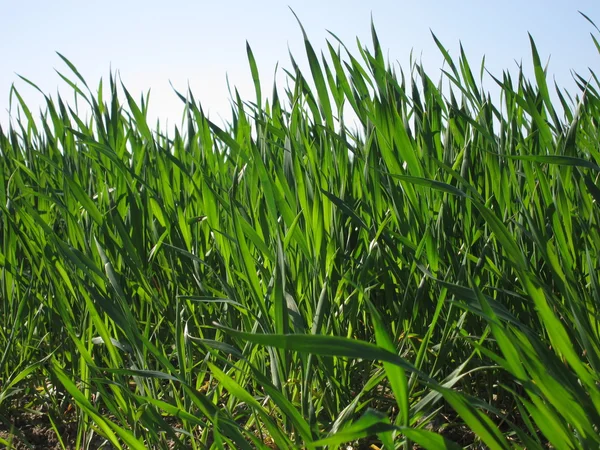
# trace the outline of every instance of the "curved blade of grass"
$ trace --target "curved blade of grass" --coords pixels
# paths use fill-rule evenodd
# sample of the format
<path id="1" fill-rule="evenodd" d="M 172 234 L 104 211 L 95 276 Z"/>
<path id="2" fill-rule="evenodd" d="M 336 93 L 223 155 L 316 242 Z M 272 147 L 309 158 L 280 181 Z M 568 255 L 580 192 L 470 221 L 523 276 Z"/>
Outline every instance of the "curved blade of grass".
<path id="1" fill-rule="evenodd" d="M 362 438 L 376 435 L 376 434 L 394 431 L 396 427 L 390 424 L 388 418 L 382 413 L 375 410 L 369 409 L 364 415 L 355 422 L 330 436 L 313 442 L 308 445 L 313 448 L 318 447 L 340 448 L 340 445 L 346 442 L 353 441 Z"/>
<path id="2" fill-rule="evenodd" d="M 399 414 L 395 423 L 405 426 L 409 425 L 410 418 L 409 414 L 410 406 L 409 401 L 408 379 L 404 369 L 397 365 L 386 362 L 383 365 L 399 409 Z M 380 315 L 369 299 L 365 299 L 368 308 L 372 319 L 377 344 L 382 348 L 392 353 L 398 352 L 385 328 Z"/>
<path id="3" fill-rule="evenodd" d="M 68 392 L 73 398 L 79 407 L 94 419 L 95 423 L 99 426 L 113 445 L 120 449 L 122 448 L 117 438 L 117 434 L 130 448 L 137 450 L 143 450 L 146 448 L 142 441 L 138 440 L 131 432 L 115 424 L 109 420 L 105 420 L 100 413 L 81 392 L 66 373 L 62 370 L 57 362 L 54 360 L 50 369 Z"/>
<path id="4" fill-rule="evenodd" d="M 490 449 L 495 450 L 508 450 L 511 448 L 506 439 L 489 417 L 482 413 L 469 403 L 459 394 L 451 390 L 443 388 L 438 388 L 445 399 L 456 411 L 472 430 L 476 432 L 477 434 Z"/>
<path id="5" fill-rule="evenodd" d="M 212 374 L 218 379 L 222 386 L 226 388 L 232 395 L 242 401 L 249 406 L 260 415 L 264 424 L 269 431 L 271 437 L 279 448 L 291 448 L 291 443 L 287 437 L 282 432 L 272 420 L 269 414 L 260 404 L 256 399 L 234 380 L 212 363 L 207 363 L 208 366 Z"/>
<path id="6" fill-rule="evenodd" d="M 302 32 L 310 68 L 317 91 L 319 102 L 321 109 L 321 113 L 325 120 L 329 129 L 333 129 L 334 127 L 332 111 L 329 96 L 329 92 L 319 62 L 318 58 L 298 17 L 294 11 L 290 8 L 296 19 L 300 27 Z"/>
<path id="7" fill-rule="evenodd" d="M 284 335 L 248 333 L 235 330 L 215 322 L 213 325 L 225 333 L 247 341 L 266 346 L 325 356 L 348 358 L 358 358 L 366 360 L 377 360 L 391 363 L 417 375 L 428 382 L 434 382 L 427 375 L 419 371 L 411 364 L 396 354 L 373 344 L 363 341 L 334 336 L 289 334 Z"/>
<path id="8" fill-rule="evenodd" d="M 491 152 L 489 152 L 490 154 L 515 160 L 530 161 L 545 164 L 568 166 L 588 168 L 600 173 L 600 167 L 596 164 L 590 161 L 581 158 L 559 155 L 502 155 Z"/>

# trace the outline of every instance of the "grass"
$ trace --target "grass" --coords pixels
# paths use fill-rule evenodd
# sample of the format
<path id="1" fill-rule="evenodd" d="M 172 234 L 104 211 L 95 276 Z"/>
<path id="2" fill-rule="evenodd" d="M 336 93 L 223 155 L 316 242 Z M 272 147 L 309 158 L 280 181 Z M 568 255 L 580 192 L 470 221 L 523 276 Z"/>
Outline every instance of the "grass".
<path id="1" fill-rule="evenodd" d="M 223 126 L 210 121 L 191 92 L 177 93 L 184 104 L 184 121 L 171 135 L 147 123 L 148 96 L 136 101 L 114 75 L 94 89 L 61 54 L 71 75 L 62 75 L 78 101 L 73 105 L 46 95 L 46 109 L 37 121 L 14 86 L 10 93 L 17 110 L 9 130 L 0 129 L 0 442 L 10 448 L 36 447 L 26 421 L 36 420 L 45 434 L 44 448 L 167 448 L 338 448 L 341 444 L 377 448 L 595 448 L 600 444 L 600 346 L 599 323 L 600 287 L 600 99 L 597 75 L 573 75 L 580 91 L 574 96 L 547 81 L 533 38 L 531 44 L 535 80 L 507 72 L 493 78 L 502 93 L 496 103 L 482 87 L 463 51 L 455 61 L 435 38 L 446 61 L 444 75 L 436 84 L 415 62 L 407 74 L 385 61 L 374 27 L 372 49 L 361 44 L 354 54 L 333 36 L 325 55 L 318 55 L 304 34 L 309 71 L 303 73 L 292 57 L 287 89 L 274 88 L 267 98 L 250 46 L 247 55 L 257 95 L 250 101 L 233 94 L 231 122 Z"/>

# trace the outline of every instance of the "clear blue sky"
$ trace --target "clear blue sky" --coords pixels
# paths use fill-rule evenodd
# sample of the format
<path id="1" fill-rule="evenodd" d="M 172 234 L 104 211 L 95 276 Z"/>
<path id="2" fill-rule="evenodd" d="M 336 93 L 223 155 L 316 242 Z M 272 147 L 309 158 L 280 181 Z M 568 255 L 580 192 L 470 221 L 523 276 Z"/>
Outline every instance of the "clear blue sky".
<path id="1" fill-rule="evenodd" d="M 107 80 L 110 68 L 117 70 L 129 91 L 138 99 L 141 93 L 151 89 L 151 121 L 158 117 L 178 124 L 183 106 L 170 87 L 169 80 L 177 89 L 185 91 L 188 83 L 196 97 L 213 116 L 229 117 L 226 74 L 246 99 L 253 100 L 252 83 L 246 60 L 245 41 L 252 46 L 266 91 L 270 92 L 276 63 L 285 68 L 290 68 L 288 50 L 300 61 L 305 61 L 301 32 L 288 6 L 298 14 L 315 48 L 323 49 L 330 29 L 354 51 L 356 37 L 370 45 L 370 19 L 372 14 L 383 47 L 390 60 L 399 62 L 406 69 L 411 48 L 422 61 L 431 77 L 437 78 L 442 59 L 430 35 L 430 28 L 456 57 L 461 40 L 472 65 L 478 66 L 482 56 L 486 54 L 486 66 L 493 74 L 501 74 L 503 69 L 516 67 L 515 61 L 523 61 L 527 70 L 531 68 L 528 32 L 535 38 L 542 61 L 550 60 L 549 71 L 560 85 L 575 91 L 570 69 L 586 75 L 588 66 L 600 74 L 600 57 L 589 35 L 595 29 L 576 11 L 581 10 L 600 26 L 600 4 L 598 0 L 444 1 L 359 1 L 351 0 L 259 1 L 123 0 L 119 1 L 29 0 L 17 1 L 3 0 L 0 45 L 3 63 L 0 67 L 0 123 L 6 127 L 10 85 L 14 82 L 36 114 L 43 99 L 16 76 L 22 75 L 38 84 L 44 92 L 54 95 L 59 86 L 65 86 L 53 69 L 68 74 L 68 69 L 54 52 L 59 51 L 75 64 L 91 86 L 96 86 L 101 76 Z"/>

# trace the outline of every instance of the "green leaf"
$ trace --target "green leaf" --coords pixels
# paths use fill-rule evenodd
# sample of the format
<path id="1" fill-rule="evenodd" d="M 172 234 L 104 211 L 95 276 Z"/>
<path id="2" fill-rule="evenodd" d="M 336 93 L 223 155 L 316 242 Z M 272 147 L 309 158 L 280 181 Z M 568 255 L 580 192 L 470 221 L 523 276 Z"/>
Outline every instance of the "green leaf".
<path id="1" fill-rule="evenodd" d="M 396 365 L 412 373 L 413 372 L 423 379 L 429 381 L 429 377 L 419 371 L 411 364 L 396 354 L 368 342 L 335 336 L 290 334 L 284 335 L 248 333 L 232 329 L 215 322 L 214 326 L 226 333 L 244 340 L 258 344 L 272 347 L 325 356 L 331 356 L 343 358 L 358 358 L 366 360 L 378 360 Z"/>

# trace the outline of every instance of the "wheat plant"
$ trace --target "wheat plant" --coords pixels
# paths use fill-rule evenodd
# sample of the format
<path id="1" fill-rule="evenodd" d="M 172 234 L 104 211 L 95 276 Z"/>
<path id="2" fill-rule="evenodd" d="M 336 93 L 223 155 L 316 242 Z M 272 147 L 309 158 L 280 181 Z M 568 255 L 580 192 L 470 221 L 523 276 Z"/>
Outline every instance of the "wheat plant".
<path id="1" fill-rule="evenodd" d="M 529 81 L 522 73 L 488 74 L 501 92 L 497 101 L 481 88 L 485 65 L 474 71 L 463 51 L 454 59 L 433 35 L 446 61 L 442 78 L 433 81 L 418 62 L 403 70 L 384 59 L 374 26 L 371 45 L 350 50 L 333 35 L 319 56 L 304 33 L 308 72 L 303 72 L 292 56 L 286 89 L 276 85 L 267 96 L 252 51 L 246 48 L 256 98 L 244 100 L 234 91 L 230 121 L 224 125 L 210 121 L 192 92 L 176 92 L 183 102 L 183 124 L 170 132 L 147 121 L 148 96 L 136 100 L 114 74 L 93 88 L 66 57 L 59 54 L 68 72 L 61 74 L 77 101 L 44 95 L 47 104 L 39 117 L 27 107 L 16 87 L 11 88 L 12 122 L 0 133 L 0 443 L 10 448 L 248 449 L 289 448 L 524 448 L 591 449 L 600 446 L 600 206 L 600 82 L 594 73 L 574 75 L 579 91 L 574 95 L 549 83 L 533 39 L 530 44 L 535 78 Z M 47 431 L 45 444 L 35 443 L 28 421 Z"/>

